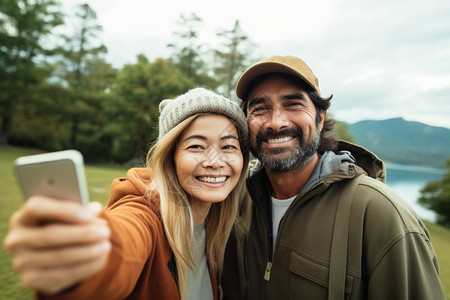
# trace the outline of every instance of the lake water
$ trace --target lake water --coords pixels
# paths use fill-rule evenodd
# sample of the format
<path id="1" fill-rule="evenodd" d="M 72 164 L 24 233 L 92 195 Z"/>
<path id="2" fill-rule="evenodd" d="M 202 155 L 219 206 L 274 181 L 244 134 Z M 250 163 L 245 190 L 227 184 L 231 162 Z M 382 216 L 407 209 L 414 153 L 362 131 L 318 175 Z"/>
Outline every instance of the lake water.
<path id="1" fill-rule="evenodd" d="M 434 212 L 427 209 L 417 203 L 420 193 L 419 191 L 429 182 L 432 181 L 441 180 L 445 171 L 444 169 L 440 169 L 420 167 L 390 164 L 386 164 L 387 174 L 386 184 L 392 189 L 412 206 L 421 219 L 433 222 L 435 221 L 436 216 Z"/>

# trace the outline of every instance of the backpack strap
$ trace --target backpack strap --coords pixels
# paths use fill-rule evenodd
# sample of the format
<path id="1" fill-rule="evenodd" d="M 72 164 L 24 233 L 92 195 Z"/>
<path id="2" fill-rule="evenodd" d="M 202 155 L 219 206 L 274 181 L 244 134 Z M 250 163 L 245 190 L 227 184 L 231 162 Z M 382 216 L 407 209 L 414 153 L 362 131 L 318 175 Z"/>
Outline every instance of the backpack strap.
<path id="1" fill-rule="evenodd" d="M 345 285 L 347 264 L 348 246 L 348 236 L 350 217 L 351 208 L 355 192 L 360 182 L 365 175 L 366 174 L 362 174 L 357 177 L 349 181 L 345 181 L 338 200 L 337 209 L 334 226 L 331 249 L 330 266 L 329 274 L 328 297 L 329 300 L 340 300 L 345 298 Z"/>

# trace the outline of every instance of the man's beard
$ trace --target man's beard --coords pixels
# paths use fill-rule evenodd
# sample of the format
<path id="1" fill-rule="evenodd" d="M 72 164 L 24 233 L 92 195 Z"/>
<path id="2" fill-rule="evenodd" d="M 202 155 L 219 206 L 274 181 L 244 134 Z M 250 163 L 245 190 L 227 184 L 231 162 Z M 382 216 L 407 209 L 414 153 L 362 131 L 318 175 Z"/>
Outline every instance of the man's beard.
<path id="1" fill-rule="evenodd" d="M 274 131 L 261 129 L 256 136 L 256 141 L 251 142 L 251 151 L 268 170 L 275 173 L 281 173 L 291 171 L 303 167 L 308 164 L 318 149 L 320 144 L 320 132 L 317 126 L 316 129 L 316 135 L 313 141 L 309 142 L 304 141 L 304 136 L 302 130 L 299 127 L 283 129 L 275 133 Z M 262 142 L 270 138 L 275 138 L 282 137 L 285 136 L 292 136 L 297 137 L 298 142 L 295 147 L 284 147 L 269 149 L 263 149 L 261 146 Z"/>

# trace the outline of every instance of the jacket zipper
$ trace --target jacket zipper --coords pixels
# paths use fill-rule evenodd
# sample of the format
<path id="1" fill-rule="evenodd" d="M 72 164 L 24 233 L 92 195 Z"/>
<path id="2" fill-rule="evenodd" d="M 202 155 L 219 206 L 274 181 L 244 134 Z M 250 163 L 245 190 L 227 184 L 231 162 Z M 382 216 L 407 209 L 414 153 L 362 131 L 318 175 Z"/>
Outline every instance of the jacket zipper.
<path id="1" fill-rule="evenodd" d="M 270 274 L 272 266 L 272 262 L 270 261 L 268 261 L 267 264 L 265 271 L 264 278 L 266 281 L 270 281 Z"/>
<path id="2" fill-rule="evenodd" d="M 270 281 L 270 277 L 272 265 L 273 252 L 272 251 L 272 246 L 270 242 L 272 238 L 272 243 L 274 243 L 272 236 L 273 238 L 273 236 L 269 227 L 267 223 L 268 220 L 267 220 L 263 217 L 265 225 L 266 236 L 267 246 L 268 255 L 267 256 L 268 260 L 266 266 L 264 274 L 264 279 L 267 283 Z M 248 190 L 252 199 L 258 199 L 258 198 L 255 194 L 253 187 L 251 184 L 247 184 Z M 264 215 L 263 210 L 259 201 L 255 201 L 256 205 L 258 208 L 259 212 L 263 215 Z M 246 180 L 249 182 L 249 179 Z M 267 285 L 265 288 L 267 289 Z"/>

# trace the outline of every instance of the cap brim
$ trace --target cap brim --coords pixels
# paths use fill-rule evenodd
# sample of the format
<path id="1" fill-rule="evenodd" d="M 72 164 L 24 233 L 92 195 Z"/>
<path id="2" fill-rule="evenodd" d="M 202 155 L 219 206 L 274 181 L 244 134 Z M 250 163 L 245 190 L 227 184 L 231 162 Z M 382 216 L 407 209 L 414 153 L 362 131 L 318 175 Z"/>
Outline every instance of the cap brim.
<path id="1" fill-rule="evenodd" d="M 236 88 L 236 94 L 239 99 L 243 100 L 245 96 L 246 91 L 252 81 L 256 78 L 262 75 L 270 73 L 285 73 L 290 74 L 296 76 L 300 78 L 308 84 L 314 90 L 320 93 L 314 85 L 305 77 L 300 73 L 291 67 L 283 64 L 279 62 L 261 62 L 248 69 L 242 74 L 237 83 Z"/>

